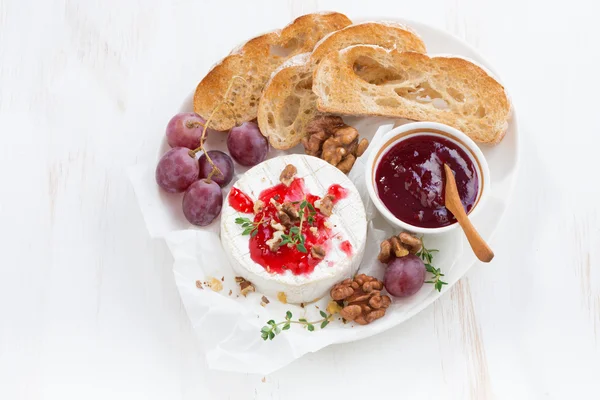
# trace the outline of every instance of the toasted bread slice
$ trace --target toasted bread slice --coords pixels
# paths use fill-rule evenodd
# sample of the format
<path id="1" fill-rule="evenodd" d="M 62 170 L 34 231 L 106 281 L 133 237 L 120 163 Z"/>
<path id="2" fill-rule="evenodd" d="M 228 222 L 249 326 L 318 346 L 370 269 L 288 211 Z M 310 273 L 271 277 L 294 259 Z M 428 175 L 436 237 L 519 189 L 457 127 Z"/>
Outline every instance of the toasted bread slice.
<path id="1" fill-rule="evenodd" d="M 312 81 L 313 69 L 309 61 L 310 53 L 303 53 L 288 60 L 276 71 L 271 79 L 267 84 L 260 99 L 257 118 L 261 132 L 267 137 L 271 146 L 277 149 L 288 149 L 298 144 L 304 135 L 306 125 L 317 116 L 316 97 L 312 90 Z"/>
<path id="2" fill-rule="evenodd" d="M 298 145 L 305 134 L 306 125 L 319 114 L 316 105 L 316 96 L 312 91 L 312 75 L 314 67 L 326 53 L 339 50 L 349 45 L 360 43 L 375 44 L 389 48 L 394 48 L 405 51 L 425 51 L 425 45 L 418 36 L 400 24 L 371 22 L 349 26 L 326 36 L 316 46 L 310 58 L 305 55 L 299 55 L 285 63 L 275 72 L 267 84 L 260 99 L 258 113 L 258 122 L 262 133 L 267 137 L 274 148 L 281 149 L 288 149 Z M 362 74 L 369 75 L 368 66 L 364 66 Z"/>
<path id="3" fill-rule="evenodd" d="M 477 142 L 494 144 L 500 142 L 507 130 L 511 107 L 508 97 L 502 85 L 480 67 L 466 59 L 454 57 L 433 57 L 413 52 L 402 52 L 369 45 L 356 45 L 338 52 L 330 53 L 321 60 L 313 75 L 313 90 L 318 97 L 317 104 L 319 111 L 331 113 L 396 117 L 422 121 L 426 120 L 444 123 L 459 129 Z M 364 75 L 363 65 L 368 66 Z"/>
<path id="4" fill-rule="evenodd" d="M 221 131 L 226 131 L 238 124 L 255 119 L 260 96 L 264 86 L 274 70 L 289 58 L 298 54 L 312 51 L 316 43 L 327 34 L 340 29 L 352 23 L 345 15 L 338 13 L 317 13 L 301 16 L 280 31 L 271 32 L 252 39 L 226 57 L 207 74 L 197 87 L 194 97 L 194 111 L 207 120 L 220 103 L 225 102 L 213 116 L 208 127 Z M 224 99 L 225 92 L 231 84 L 230 94 Z M 243 78 L 237 80 L 236 76 Z"/>
<path id="5" fill-rule="evenodd" d="M 335 51 L 339 51 L 349 46 L 362 44 L 367 45 L 375 45 L 383 47 L 387 49 L 396 49 L 400 51 L 410 51 L 422 53 L 426 53 L 426 47 L 421 38 L 409 28 L 401 24 L 388 22 L 364 22 L 366 23 L 355 24 L 334 32 L 328 35 L 317 44 L 311 56 L 311 63 L 318 64 L 322 58 L 331 52 Z"/>

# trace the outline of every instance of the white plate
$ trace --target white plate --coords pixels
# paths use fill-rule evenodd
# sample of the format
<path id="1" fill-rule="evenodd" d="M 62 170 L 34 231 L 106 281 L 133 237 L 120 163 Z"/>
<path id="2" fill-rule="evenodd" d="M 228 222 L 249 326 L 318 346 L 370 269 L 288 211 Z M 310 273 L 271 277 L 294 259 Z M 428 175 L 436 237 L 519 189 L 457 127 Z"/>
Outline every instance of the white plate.
<path id="1" fill-rule="evenodd" d="M 134 167 L 130 174 L 150 234 L 155 237 L 165 237 L 175 260 L 174 271 L 177 286 L 197 336 L 205 351 L 210 368 L 243 372 L 270 373 L 308 352 L 316 351 L 330 344 L 348 342 L 368 337 L 389 329 L 405 321 L 429 305 L 461 278 L 476 262 L 461 231 L 424 239 L 428 248 L 439 248 L 440 254 L 435 256 L 434 265 L 442 270 L 448 283 L 440 294 L 428 283 L 415 295 L 407 299 L 395 299 L 385 317 L 367 326 L 355 326 L 334 321 L 326 329 L 309 332 L 296 326 L 278 336 L 271 343 L 260 340 L 260 329 L 269 319 L 282 320 L 286 310 L 291 310 L 296 318 L 304 314 L 309 320 L 320 318 L 314 304 L 303 308 L 281 304 L 274 298 L 267 307 L 260 307 L 260 293 L 238 298 L 233 272 L 226 262 L 218 236 L 218 221 L 205 229 L 193 227 L 182 217 L 180 196 L 165 194 L 159 191 L 154 181 L 154 165 Z M 510 201 L 516 179 L 518 162 L 518 133 L 514 109 L 504 141 L 496 146 L 480 146 L 488 161 L 491 174 L 492 191 L 484 207 L 473 221 L 485 239 L 490 241 Z M 398 20 L 415 30 L 423 39 L 430 55 L 449 54 L 467 57 L 479 63 L 497 76 L 491 66 L 470 46 L 447 33 L 417 22 Z M 363 201 L 372 220 L 361 272 L 381 276 L 384 268 L 376 260 L 379 242 L 393 232 L 393 228 L 379 216 L 364 189 Z M 393 127 L 393 121 L 381 119 L 366 119 L 350 118 L 346 121 L 358 128 L 361 135 L 372 139 L 377 129 L 379 136 Z M 224 290 L 220 293 L 196 289 L 195 280 L 206 280 L 211 276 L 224 278 Z M 361 175 L 366 156 L 362 156 L 350 175 L 360 191 L 364 181 Z M 225 150 L 225 136 L 208 138 L 210 147 Z M 185 103 L 183 111 L 191 111 L 191 95 Z M 323 309 L 327 303 L 327 298 L 315 304 Z M 273 157 L 284 153 L 272 150 L 268 157 Z M 387 18 L 370 18 L 363 21 L 391 20 Z M 236 164 L 236 175 L 246 171 Z M 166 146 L 163 139 L 160 155 L 164 153 Z"/>

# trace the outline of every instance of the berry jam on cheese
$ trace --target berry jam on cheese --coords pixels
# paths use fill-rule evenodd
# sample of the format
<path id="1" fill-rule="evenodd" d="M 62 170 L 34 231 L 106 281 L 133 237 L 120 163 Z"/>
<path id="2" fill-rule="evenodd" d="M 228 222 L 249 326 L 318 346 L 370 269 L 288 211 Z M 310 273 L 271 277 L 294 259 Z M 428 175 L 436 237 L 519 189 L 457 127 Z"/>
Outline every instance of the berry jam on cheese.
<path id="1" fill-rule="evenodd" d="M 327 194 L 332 196 L 333 198 L 333 202 L 334 204 L 338 202 L 338 201 L 347 197 L 348 193 L 347 189 L 343 188 L 340 184 L 335 184 L 330 186 L 327 192 Z"/>
<path id="2" fill-rule="evenodd" d="M 318 264 L 322 261 L 323 257 L 313 256 L 313 249 L 316 245 L 326 254 L 330 247 L 332 235 L 330 226 L 326 223 L 328 218 L 314 204 L 322 198 L 307 192 L 302 178 L 294 178 L 290 185 L 279 184 L 263 191 L 259 194 L 259 199 L 264 205 L 261 211 L 254 216 L 254 222 L 257 226 L 257 233 L 249 238 L 249 247 L 252 260 L 265 268 L 270 273 L 284 273 L 289 270 L 293 275 L 310 274 Z M 281 244 L 273 251 L 268 242 L 277 232 L 276 226 L 282 222 L 279 215 L 283 203 L 290 203 L 299 214 L 299 218 L 292 218 L 292 226 L 288 226 L 283 232 L 293 243 Z M 332 185 L 327 192 L 331 196 L 333 204 L 347 195 L 347 191 L 339 185 Z M 351 245 L 348 249 L 344 249 L 347 255 L 351 253 Z M 301 234 L 304 241 L 299 240 Z"/>
<path id="3" fill-rule="evenodd" d="M 230 192 L 228 199 L 230 204 L 232 208 L 239 212 L 246 213 L 253 213 L 254 204 L 250 197 L 235 187 L 233 187 Z"/>

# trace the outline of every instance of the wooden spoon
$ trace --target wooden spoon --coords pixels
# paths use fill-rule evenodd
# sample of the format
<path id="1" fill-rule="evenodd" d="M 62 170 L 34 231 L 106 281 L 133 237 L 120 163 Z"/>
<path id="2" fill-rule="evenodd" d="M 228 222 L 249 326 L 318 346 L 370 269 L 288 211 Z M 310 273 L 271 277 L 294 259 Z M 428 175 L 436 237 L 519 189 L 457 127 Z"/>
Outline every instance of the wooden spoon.
<path id="1" fill-rule="evenodd" d="M 446 163 L 444 165 L 446 181 L 445 190 L 445 207 L 454 215 L 464 232 L 470 244 L 473 251 L 479 260 L 483 262 L 490 262 L 495 255 L 491 249 L 479 234 L 469 219 L 461 202 L 458 192 L 454 175 L 450 167 Z"/>

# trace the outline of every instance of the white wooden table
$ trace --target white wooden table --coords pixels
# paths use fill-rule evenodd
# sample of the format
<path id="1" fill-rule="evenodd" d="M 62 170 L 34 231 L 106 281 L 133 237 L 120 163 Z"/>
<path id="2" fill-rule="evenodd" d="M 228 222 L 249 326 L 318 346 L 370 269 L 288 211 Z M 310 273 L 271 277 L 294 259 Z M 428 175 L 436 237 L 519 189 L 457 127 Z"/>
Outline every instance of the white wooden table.
<path id="1" fill-rule="evenodd" d="M 0 305 L 0 399 L 326 399 L 368 398 L 445 399 L 588 399 L 600 397 L 600 180 L 598 163 L 600 146 L 599 9 L 596 0 L 549 1 L 535 0 L 481 1 L 330 0 L 284 1 L 133 0 L 45 1 L 0 0 Z M 404 16 L 448 30 L 478 48 L 502 75 L 521 117 L 522 163 L 515 198 L 492 244 L 498 256 L 490 266 L 478 265 L 443 298 L 408 322 L 376 337 L 350 344 L 334 346 L 304 357 L 268 377 L 208 371 L 178 296 L 171 270 L 172 259 L 163 241 L 149 239 L 125 170 L 126 166 L 154 159 L 158 135 L 209 66 L 246 38 L 283 25 L 302 13 L 332 9 L 354 16 Z"/>

